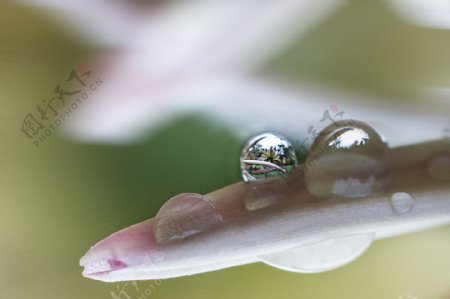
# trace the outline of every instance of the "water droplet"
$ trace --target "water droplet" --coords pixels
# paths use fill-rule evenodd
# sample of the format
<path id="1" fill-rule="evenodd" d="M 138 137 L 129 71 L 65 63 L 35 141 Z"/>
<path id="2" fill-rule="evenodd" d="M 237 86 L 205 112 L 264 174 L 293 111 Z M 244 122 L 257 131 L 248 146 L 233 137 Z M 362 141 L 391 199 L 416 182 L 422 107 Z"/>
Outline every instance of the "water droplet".
<path id="1" fill-rule="evenodd" d="M 263 262 L 274 267 L 289 271 L 301 273 L 319 273 L 339 268 L 352 262 L 362 255 L 370 246 L 374 239 L 374 233 L 367 233 L 363 234 L 349 236 L 330 239 L 325 241 L 270 254 L 259 257 Z"/>
<path id="2" fill-rule="evenodd" d="M 222 217 L 213 204 L 205 197 L 199 194 L 191 193 L 183 193 L 172 198 L 162 206 L 155 218 L 155 222 L 153 226 L 153 231 L 156 242 L 162 244 L 181 239 L 209 230 L 222 222 Z"/>
<path id="3" fill-rule="evenodd" d="M 393 210 L 396 214 L 400 215 L 404 215 L 410 213 L 413 209 L 415 200 L 414 199 L 410 194 L 403 192 L 396 192 L 398 193 L 394 193 L 391 197 L 391 202 Z"/>
<path id="4" fill-rule="evenodd" d="M 450 179 L 450 154 L 440 154 L 432 157 L 427 166 L 427 171 L 428 173 L 433 179 L 441 181 L 449 181 Z"/>
<path id="5" fill-rule="evenodd" d="M 375 130 L 363 122 L 351 120 L 343 120 L 330 125 L 321 132 L 312 145 L 304 166 L 305 176 L 305 182 L 309 192 L 319 197 L 341 196 L 350 198 L 367 196 L 375 192 L 384 190 L 388 183 L 389 174 L 388 149 L 386 143 Z"/>
<path id="6" fill-rule="evenodd" d="M 292 144 L 284 137 L 275 133 L 265 133 L 253 137 L 249 139 L 242 150 L 241 161 L 241 170 L 244 181 L 252 181 L 276 177 L 284 175 L 292 171 L 297 166 L 297 159 Z"/>

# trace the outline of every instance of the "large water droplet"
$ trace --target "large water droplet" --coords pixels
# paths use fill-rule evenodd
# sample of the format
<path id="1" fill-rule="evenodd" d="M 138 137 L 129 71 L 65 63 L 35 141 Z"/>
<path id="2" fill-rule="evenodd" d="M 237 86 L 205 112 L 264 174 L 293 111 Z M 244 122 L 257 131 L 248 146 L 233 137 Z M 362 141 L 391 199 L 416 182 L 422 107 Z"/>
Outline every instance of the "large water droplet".
<path id="1" fill-rule="evenodd" d="M 391 202 L 393 210 L 396 214 L 400 215 L 404 215 L 409 213 L 413 210 L 415 201 L 413 197 L 409 194 L 404 192 L 396 192 L 398 193 L 394 193 L 391 197 Z"/>
<path id="2" fill-rule="evenodd" d="M 346 265 L 360 257 L 370 246 L 374 238 L 374 233 L 366 233 L 362 234 L 331 239 L 321 242 L 280 252 L 274 253 L 259 257 L 264 263 L 287 271 L 291 271 L 301 273 L 317 273 L 332 270 Z"/>
<path id="3" fill-rule="evenodd" d="M 318 136 L 311 147 L 309 154 L 305 162 L 305 182 L 309 192 L 319 197 L 341 196 L 346 197 L 363 197 L 385 189 L 388 182 L 389 173 L 388 150 L 386 143 L 375 130 L 363 122 L 351 120 L 343 120 L 326 127 Z"/>
<path id="4" fill-rule="evenodd" d="M 241 161 L 241 170 L 244 181 L 254 181 L 260 179 L 264 179 L 276 177 L 284 175 L 292 171 L 297 166 L 297 159 L 291 143 L 284 137 L 275 133 L 265 133 L 253 137 L 249 139 L 242 150 Z"/>
<path id="5" fill-rule="evenodd" d="M 450 154 L 440 154 L 432 157 L 427 166 L 427 171 L 428 173 L 433 179 L 441 181 L 449 181 L 450 179 Z"/>
<path id="6" fill-rule="evenodd" d="M 222 217 L 213 204 L 206 198 L 200 194 L 190 193 L 184 193 L 173 197 L 162 206 L 155 218 L 155 222 L 153 228 L 154 237 L 157 242 L 162 244 L 181 239 L 197 234 L 210 229 L 222 222 Z"/>

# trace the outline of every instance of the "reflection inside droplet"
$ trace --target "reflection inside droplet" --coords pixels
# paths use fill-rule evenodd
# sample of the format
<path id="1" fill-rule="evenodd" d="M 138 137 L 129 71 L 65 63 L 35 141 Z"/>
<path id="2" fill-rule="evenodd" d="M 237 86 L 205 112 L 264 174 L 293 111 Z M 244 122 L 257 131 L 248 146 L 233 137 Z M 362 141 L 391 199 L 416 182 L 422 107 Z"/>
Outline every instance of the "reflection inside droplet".
<path id="1" fill-rule="evenodd" d="M 413 210 L 414 204 L 414 199 L 410 194 L 403 192 L 396 192 L 398 193 L 394 193 L 391 197 L 391 202 L 393 210 L 396 214 L 401 215 L 407 214 L 411 212 Z"/>
<path id="2" fill-rule="evenodd" d="M 389 175 L 388 150 L 386 143 L 375 130 L 363 122 L 351 120 L 343 120 L 335 123 L 327 127 L 321 132 L 312 145 L 308 156 L 305 162 L 305 182 L 309 192 L 319 197 L 341 196 L 346 197 L 364 197 L 376 192 L 384 190 L 387 186 Z"/>
<path id="3" fill-rule="evenodd" d="M 285 175 L 293 170 L 297 164 L 297 159 L 292 145 L 287 139 L 280 135 L 275 133 L 264 133 L 250 138 L 243 148 L 241 158 L 241 170 L 244 181 L 252 181 Z"/>
<path id="4" fill-rule="evenodd" d="M 343 149 L 349 149 L 355 146 L 361 146 L 366 144 L 369 139 L 368 133 L 358 128 L 345 128 L 342 133 L 336 136 L 336 138 L 330 141 L 329 146 L 338 149 L 338 148 Z"/>
<path id="5" fill-rule="evenodd" d="M 199 194 L 191 193 L 183 193 L 172 198 L 162 206 L 155 218 L 155 222 L 153 226 L 153 231 L 155 239 L 158 243 L 162 244 L 181 239 L 197 234 L 210 229 L 222 222 L 222 217 L 211 202 L 205 197 Z"/>

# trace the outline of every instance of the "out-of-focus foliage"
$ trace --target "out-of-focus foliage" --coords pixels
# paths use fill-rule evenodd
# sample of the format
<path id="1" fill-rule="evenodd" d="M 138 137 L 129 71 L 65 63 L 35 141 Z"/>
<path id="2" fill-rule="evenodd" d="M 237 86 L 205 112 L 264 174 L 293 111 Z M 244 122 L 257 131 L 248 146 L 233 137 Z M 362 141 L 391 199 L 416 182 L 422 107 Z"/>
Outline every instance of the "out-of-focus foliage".
<path id="1" fill-rule="evenodd" d="M 402 19 L 386 1 L 370 1 L 354 0 L 344 5 L 304 36 L 302 36 L 287 49 L 279 54 L 269 65 L 270 70 L 288 78 L 297 78 L 313 80 L 373 93 L 401 96 L 408 99 L 417 92 L 419 87 L 448 86 L 450 81 L 450 30 L 443 29 L 422 27 Z"/>

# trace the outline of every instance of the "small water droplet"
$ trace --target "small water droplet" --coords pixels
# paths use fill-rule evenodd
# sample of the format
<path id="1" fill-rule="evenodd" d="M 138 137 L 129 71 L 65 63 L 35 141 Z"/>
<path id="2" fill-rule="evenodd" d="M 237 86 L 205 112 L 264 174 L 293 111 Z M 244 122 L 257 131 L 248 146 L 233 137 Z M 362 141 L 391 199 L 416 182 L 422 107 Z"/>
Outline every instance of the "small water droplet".
<path id="1" fill-rule="evenodd" d="M 404 192 L 397 192 L 391 195 L 391 202 L 393 210 L 396 214 L 400 215 L 404 215 L 409 213 L 413 210 L 415 201 L 413 197 L 409 194 Z"/>
<path id="2" fill-rule="evenodd" d="M 222 217 L 215 207 L 207 198 L 202 195 L 193 193 L 184 193 L 173 197 L 162 206 L 155 218 L 155 222 L 153 228 L 154 237 L 157 243 L 162 244 L 181 239 L 209 230 L 222 222 Z"/>
<path id="3" fill-rule="evenodd" d="M 309 192 L 319 197 L 341 196 L 353 198 L 358 197 L 364 197 L 376 192 L 384 190 L 388 184 L 389 174 L 388 149 L 386 143 L 375 130 L 363 122 L 352 120 L 343 120 L 326 127 L 318 136 L 311 147 L 309 154 L 305 162 L 305 182 Z"/>
<path id="4" fill-rule="evenodd" d="M 429 162 L 426 169 L 428 173 L 433 179 L 441 181 L 449 181 L 450 179 L 450 154 L 440 154 L 433 156 Z"/>
<path id="5" fill-rule="evenodd" d="M 266 133 L 254 136 L 248 140 L 243 149 L 240 161 L 241 163 L 241 170 L 244 181 L 253 181 L 261 179 L 266 179 L 285 175 L 293 170 L 297 165 L 297 159 L 292 144 L 284 137 L 279 134 L 273 133 Z"/>

